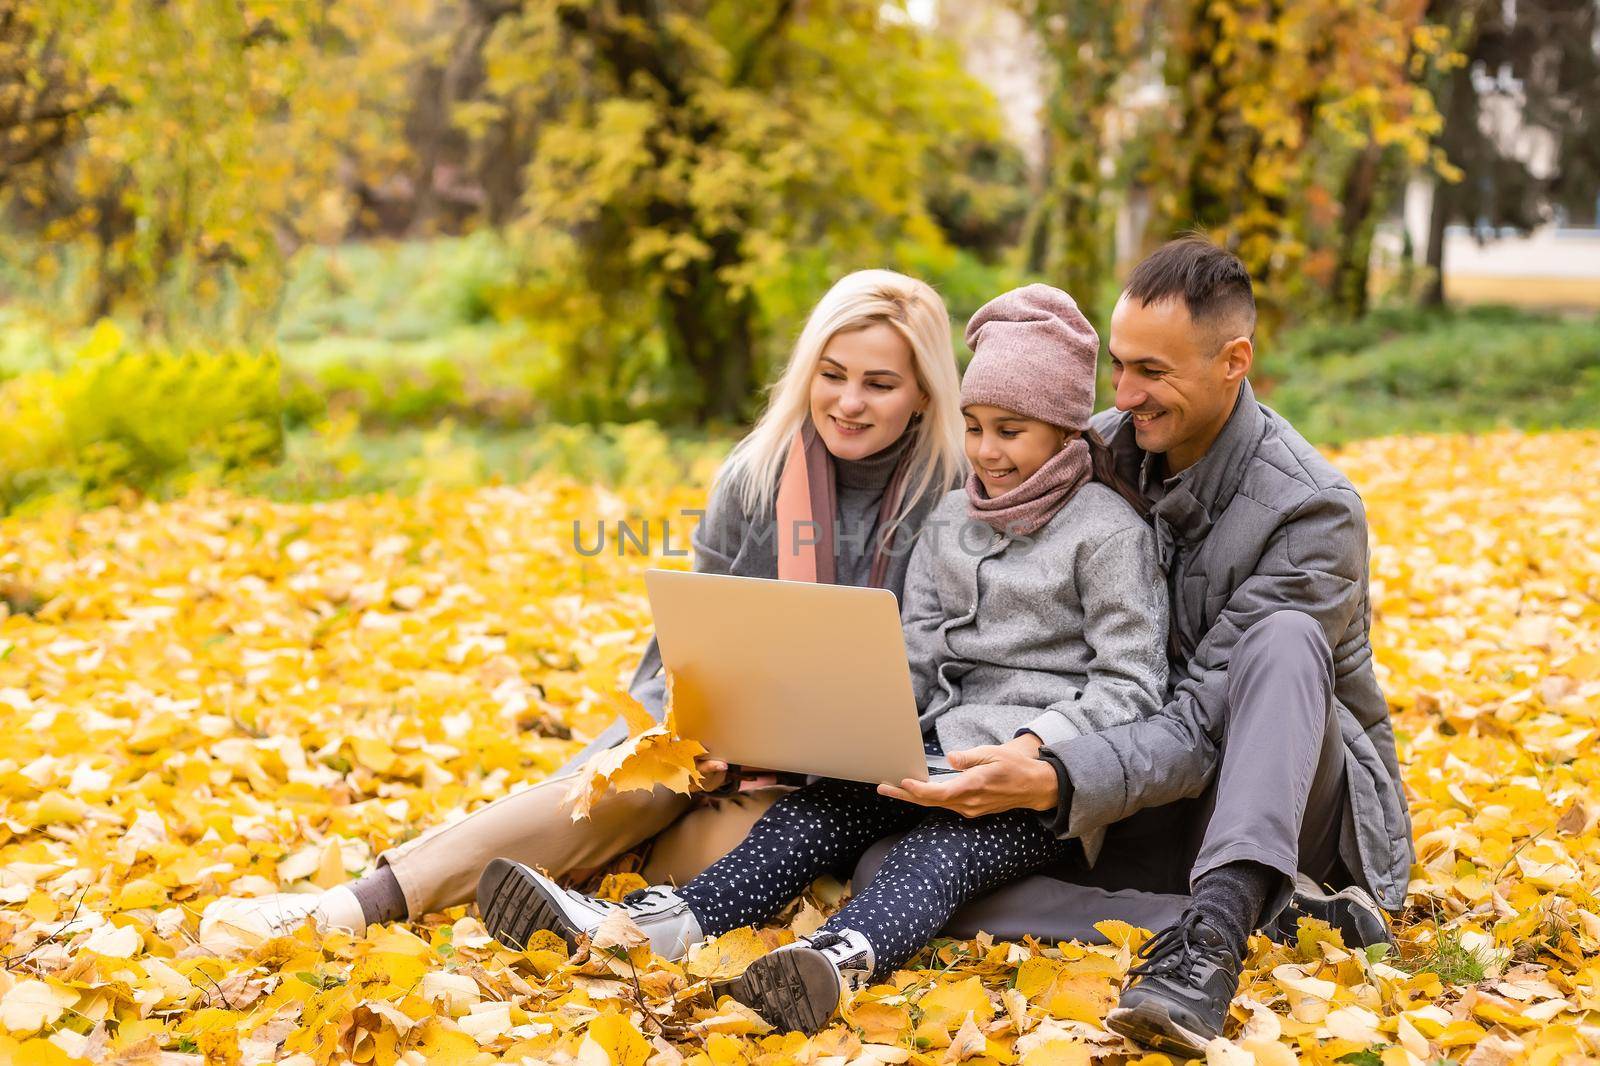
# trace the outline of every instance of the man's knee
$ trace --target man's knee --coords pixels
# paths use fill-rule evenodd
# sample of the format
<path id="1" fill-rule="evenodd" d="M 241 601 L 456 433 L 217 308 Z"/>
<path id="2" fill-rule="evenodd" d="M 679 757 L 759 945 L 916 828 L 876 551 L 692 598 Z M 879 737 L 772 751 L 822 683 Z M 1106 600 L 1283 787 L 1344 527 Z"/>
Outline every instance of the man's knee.
<path id="1" fill-rule="evenodd" d="M 1280 706 L 1286 696 L 1299 692 L 1310 698 L 1307 707 L 1319 706 L 1331 714 L 1334 677 L 1331 651 L 1320 627 L 1308 614 L 1284 609 L 1269 615 L 1248 629 L 1236 645 L 1228 668 L 1229 704 L 1236 711 L 1259 698 L 1266 698 L 1275 706 Z"/>
<path id="2" fill-rule="evenodd" d="M 1234 650 L 1233 665 L 1316 663 L 1331 673 L 1332 653 L 1321 627 L 1311 616 L 1300 611 L 1280 610 L 1269 615 L 1250 627 L 1241 637 Z"/>

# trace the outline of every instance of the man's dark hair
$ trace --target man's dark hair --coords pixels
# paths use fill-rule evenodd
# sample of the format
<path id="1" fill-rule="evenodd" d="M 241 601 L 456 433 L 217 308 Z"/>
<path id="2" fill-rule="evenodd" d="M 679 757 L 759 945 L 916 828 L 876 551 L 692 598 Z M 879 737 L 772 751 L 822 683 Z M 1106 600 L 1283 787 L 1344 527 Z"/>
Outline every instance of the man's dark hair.
<path id="1" fill-rule="evenodd" d="M 1201 235 L 1188 235 L 1166 243 L 1138 264 L 1131 273 L 1125 288 L 1126 296 L 1139 301 L 1141 307 L 1181 295 L 1191 318 L 1199 326 L 1238 329 L 1236 336 L 1251 336 L 1257 319 L 1251 278 L 1239 258 Z"/>

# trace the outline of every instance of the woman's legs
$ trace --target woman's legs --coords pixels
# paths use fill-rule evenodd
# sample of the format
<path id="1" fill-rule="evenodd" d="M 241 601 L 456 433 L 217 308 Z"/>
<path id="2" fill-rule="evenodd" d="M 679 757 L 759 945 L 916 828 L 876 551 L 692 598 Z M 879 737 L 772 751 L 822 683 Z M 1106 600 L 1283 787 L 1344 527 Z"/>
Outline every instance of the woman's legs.
<path id="1" fill-rule="evenodd" d="M 738 846 L 747 836 L 758 820 L 781 798 L 794 790 L 792 786 L 773 785 L 735 792 L 699 803 L 655 836 L 644 852 L 644 861 L 638 873 L 649 883 L 656 885 L 684 885 Z"/>
<path id="2" fill-rule="evenodd" d="M 912 824 L 924 816 L 924 808 L 880 796 L 873 785 L 828 779 L 815 782 L 783 796 L 755 825 L 742 843 L 678 890 L 706 935 L 712 936 L 769 919 L 823 873 L 847 873 L 865 849 L 881 837 Z"/>
<path id="3" fill-rule="evenodd" d="M 417 837 L 381 853 L 377 870 L 355 881 L 318 894 L 277 894 L 253 899 L 250 914 L 238 918 L 272 936 L 310 916 L 321 926 L 333 926 L 361 932 L 367 924 L 413 918 L 471 901 L 481 873 L 491 860 L 505 855 L 560 876 L 599 867 L 673 823 L 691 806 L 694 798 L 665 790 L 608 793 L 595 803 L 588 818 L 575 822 L 564 801 L 574 779 L 571 774 L 549 779 L 504 796 L 455 821 L 432 828 Z"/>
<path id="4" fill-rule="evenodd" d="M 876 974 L 885 974 L 899 967 L 933 938 L 962 904 L 985 892 L 1068 857 L 1070 841 L 1058 839 L 1028 811 L 1017 810 L 970 820 L 951 812 L 939 811 L 927 816 L 891 849 L 873 879 L 821 928 L 826 932 L 843 933 L 850 929 L 864 935 L 872 945 Z"/>
<path id="5" fill-rule="evenodd" d="M 564 801 L 574 778 L 565 774 L 500 798 L 455 822 L 435 827 L 414 839 L 382 853 L 379 860 L 390 868 L 404 895 L 408 915 L 413 918 L 470 901 L 484 867 L 494 858 L 503 857 L 548 870 L 554 878 L 597 867 L 653 836 L 682 816 L 694 799 L 661 787 L 651 791 L 609 792 L 596 802 L 587 818 L 575 822 Z"/>

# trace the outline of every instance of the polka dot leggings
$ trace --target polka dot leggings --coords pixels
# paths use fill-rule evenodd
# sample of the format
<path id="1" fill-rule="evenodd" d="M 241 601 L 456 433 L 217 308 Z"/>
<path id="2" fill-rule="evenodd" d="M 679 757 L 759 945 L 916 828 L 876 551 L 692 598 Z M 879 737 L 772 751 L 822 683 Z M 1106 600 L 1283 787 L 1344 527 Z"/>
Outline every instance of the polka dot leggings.
<path id="1" fill-rule="evenodd" d="M 784 796 L 757 823 L 739 846 L 679 890 L 707 936 L 769 920 L 820 875 L 848 876 L 857 860 L 873 842 L 896 832 L 910 830 L 891 850 L 874 878 L 823 926 L 828 931 L 856 930 L 873 945 L 877 977 L 891 973 L 930 941 L 962 904 L 976 896 L 1066 858 L 1068 841 L 1058 840 L 1030 812 L 1019 810 L 973 819 L 880 796 L 873 785 L 824 778 Z"/>

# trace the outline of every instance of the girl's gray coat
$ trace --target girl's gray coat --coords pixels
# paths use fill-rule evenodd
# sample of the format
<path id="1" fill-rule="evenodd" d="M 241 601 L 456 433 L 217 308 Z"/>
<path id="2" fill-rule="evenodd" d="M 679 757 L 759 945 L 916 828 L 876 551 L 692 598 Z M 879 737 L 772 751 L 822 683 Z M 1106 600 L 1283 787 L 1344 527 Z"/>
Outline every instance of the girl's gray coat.
<path id="1" fill-rule="evenodd" d="M 946 752 L 1007 741 L 1026 729 L 1051 746 L 1152 714 L 1160 707 L 1167 677 L 1166 638 L 1168 623 L 1166 586 L 1157 565 L 1153 532 L 1132 507 L 1109 487 L 1090 481 L 1047 524 L 1029 537 L 1011 537 L 968 517 L 966 490 L 951 491 L 930 514 L 912 554 L 901 611 L 914 689 L 923 729 L 934 728 Z M 1099 833 L 1084 841 L 1092 859 Z"/>

